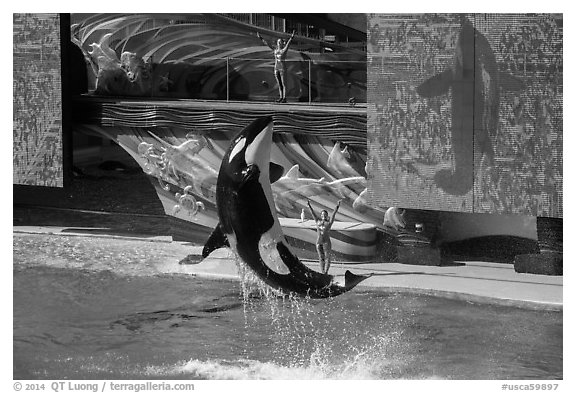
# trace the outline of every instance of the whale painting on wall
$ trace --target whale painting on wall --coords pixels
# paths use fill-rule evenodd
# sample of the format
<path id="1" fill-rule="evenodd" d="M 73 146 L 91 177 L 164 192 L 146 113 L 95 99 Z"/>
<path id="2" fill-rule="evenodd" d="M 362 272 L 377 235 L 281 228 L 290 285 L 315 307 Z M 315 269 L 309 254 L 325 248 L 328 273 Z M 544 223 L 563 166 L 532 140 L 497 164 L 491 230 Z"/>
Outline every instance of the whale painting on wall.
<path id="1" fill-rule="evenodd" d="M 370 198 L 381 201 L 381 205 L 406 205 L 426 209 L 482 213 L 523 214 L 556 217 L 562 217 L 562 15 L 471 14 L 412 14 L 408 15 L 368 15 L 368 189 Z"/>

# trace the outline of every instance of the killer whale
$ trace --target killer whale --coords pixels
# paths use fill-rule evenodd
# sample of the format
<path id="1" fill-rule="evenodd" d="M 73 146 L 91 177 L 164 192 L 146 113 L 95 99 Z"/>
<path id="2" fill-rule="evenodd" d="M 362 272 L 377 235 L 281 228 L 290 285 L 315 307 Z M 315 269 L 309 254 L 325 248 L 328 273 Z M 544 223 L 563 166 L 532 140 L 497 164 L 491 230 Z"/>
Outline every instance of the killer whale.
<path id="1" fill-rule="evenodd" d="M 474 170 L 481 168 L 482 157 L 486 157 L 489 164 L 493 164 L 494 152 L 492 141 L 498 131 L 500 98 L 500 90 L 517 91 L 524 88 L 523 81 L 507 73 L 499 71 L 494 52 L 489 42 L 484 35 L 479 32 L 465 16 L 460 16 L 461 27 L 457 41 L 452 65 L 441 73 L 426 80 L 417 87 L 416 91 L 423 99 L 447 94 L 450 89 L 452 94 L 451 133 L 451 141 L 453 153 L 453 165 L 448 170 L 443 163 L 435 170 L 434 179 L 437 186 L 452 195 L 464 195 L 470 191 L 474 184 Z M 430 167 L 418 172 L 430 172 Z"/>
<path id="2" fill-rule="evenodd" d="M 240 132 L 233 140 L 222 160 L 217 180 L 216 193 L 217 212 L 220 221 L 205 244 L 202 255 L 206 257 L 214 250 L 223 246 L 229 246 L 237 255 L 259 278 L 272 287 L 285 293 L 292 293 L 315 298 L 323 298 L 336 296 L 348 291 L 370 275 L 356 275 L 347 270 L 344 276 L 344 282 L 340 283 L 337 277 L 317 272 L 303 265 L 289 248 L 283 233 L 275 210 L 270 181 L 270 155 L 273 127 L 272 117 L 266 116 L 256 119 Z"/>

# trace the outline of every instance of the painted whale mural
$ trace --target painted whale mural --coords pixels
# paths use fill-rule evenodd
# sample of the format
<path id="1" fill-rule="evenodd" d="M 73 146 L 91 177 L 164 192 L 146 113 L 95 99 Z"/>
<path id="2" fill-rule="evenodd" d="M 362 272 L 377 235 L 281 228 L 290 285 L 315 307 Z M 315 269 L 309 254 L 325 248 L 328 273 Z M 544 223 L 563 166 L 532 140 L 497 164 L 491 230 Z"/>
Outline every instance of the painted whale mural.
<path id="1" fill-rule="evenodd" d="M 267 284 L 280 291 L 318 298 L 337 296 L 351 289 L 369 276 L 359 275 L 346 271 L 342 281 L 331 275 L 318 273 L 303 265 L 291 250 L 286 241 L 275 210 L 271 187 L 270 156 L 273 127 L 272 116 L 257 118 L 235 137 L 223 158 L 218 176 L 216 192 L 216 201 L 219 223 L 204 246 L 203 257 L 207 257 L 212 251 L 223 246 L 229 246 L 247 266 L 261 279 Z"/>
<path id="2" fill-rule="evenodd" d="M 417 87 L 417 92 L 421 97 L 428 98 L 446 94 L 450 91 L 452 95 L 451 136 L 453 159 L 451 163 L 443 162 L 433 166 L 417 163 L 412 164 L 422 177 L 433 177 L 437 186 L 452 195 L 464 195 L 472 189 L 474 182 L 474 170 L 480 168 L 485 156 L 489 165 L 493 164 L 494 154 L 492 142 L 498 130 L 500 98 L 500 89 L 515 91 L 523 89 L 524 85 L 521 80 L 507 73 L 499 71 L 495 55 L 489 42 L 472 24 L 466 17 L 461 16 L 461 27 L 451 67 L 425 81 Z"/>

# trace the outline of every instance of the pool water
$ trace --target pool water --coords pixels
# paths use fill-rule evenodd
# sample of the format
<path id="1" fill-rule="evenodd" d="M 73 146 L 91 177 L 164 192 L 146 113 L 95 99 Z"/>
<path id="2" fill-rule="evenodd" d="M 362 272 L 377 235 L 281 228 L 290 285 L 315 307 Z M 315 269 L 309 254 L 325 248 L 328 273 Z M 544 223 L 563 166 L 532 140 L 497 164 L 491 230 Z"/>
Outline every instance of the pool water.
<path id="1" fill-rule="evenodd" d="M 14 234 L 14 315 L 13 319 L 14 379 L 563 379 L 563 313 L 482 304 L 409 293 L 355 290 L 333 299 L 321 300 L 283 298 L 252 290 L 248 291 L 238 282 L 202 279 L 181 273 L 174 244 L 65 236 Z"/>

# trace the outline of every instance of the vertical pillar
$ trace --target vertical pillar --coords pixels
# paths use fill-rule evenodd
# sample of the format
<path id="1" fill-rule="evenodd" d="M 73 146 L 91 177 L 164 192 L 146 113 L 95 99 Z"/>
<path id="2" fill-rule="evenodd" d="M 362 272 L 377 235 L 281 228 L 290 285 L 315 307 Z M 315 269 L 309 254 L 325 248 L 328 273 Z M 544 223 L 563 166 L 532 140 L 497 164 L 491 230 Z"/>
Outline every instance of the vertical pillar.
<path id="1" fill-rule="evenodd" d="M 312 81 L 311 74 L 311 60 L 308 60 L 308 65 L 309 69 L 308 76 L 308 90 L 309 102 L 309 106 L 311 103 L 311 95 L 312 91 L 311 87 Z"/>
<path id="2" fill-rule="evenodd" d="M 229 102 L 229 95 L 230 97 L 229 90 L 229 57 L 226 57 L 226 101 Z"/>

